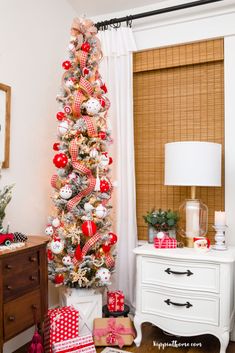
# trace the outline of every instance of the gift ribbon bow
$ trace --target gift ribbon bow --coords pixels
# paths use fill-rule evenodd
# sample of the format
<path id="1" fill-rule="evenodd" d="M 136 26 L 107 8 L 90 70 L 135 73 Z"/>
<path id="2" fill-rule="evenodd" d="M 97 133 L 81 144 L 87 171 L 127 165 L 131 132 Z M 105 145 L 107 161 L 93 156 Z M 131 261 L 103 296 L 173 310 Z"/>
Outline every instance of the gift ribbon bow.
<path id="1" fill-rule="evenodd" d="M 116 322 L 115 318 L 110 318 L 108 321 L 108 327 L 106 328 L 95 328 L 93 334 L 99 341 L 102 336 L 104 336 L 108 335 L 106 339 L 108 345 L 109 344 L 114 344 L 116 341 L 121 349 L 124 345 L 124 340 L 122 336 L 123 335 L 130 335 L 135 336 L 134 332 L 132 328 L 125 328 L 124 325 L 120 324 L 116 324 Z"/>
<path id="2" fill-rule="evenodd" d="M 61 313 L 60 313 L 56 315 L 53 319 L 51 326 L 51 327 L 54 332 L 57 328 L 56 324 L 59 319 L 60 319 L 61 315 Z"/>
<path id="3" fill-rule="evenodd" d="M 75 138 L 72 142 L 71 140 L 70 146 L 69 148 L 72 161 L 73 168 L 80 173 L 86 174 L 89 180 L 89 185 L 86 189 L 82 190 L 79 194 L 74 197 L 67 203 L 67 207 L 70 212 L 76 204 L 79 203 L 82 198 L 82 197 L 86 196 L 92 192 L 95 186 L 96 181 L 92 174 L 91 170 L 85 166 L 81 163 L 77 161 L 78 150 L 78 146 Z"/>

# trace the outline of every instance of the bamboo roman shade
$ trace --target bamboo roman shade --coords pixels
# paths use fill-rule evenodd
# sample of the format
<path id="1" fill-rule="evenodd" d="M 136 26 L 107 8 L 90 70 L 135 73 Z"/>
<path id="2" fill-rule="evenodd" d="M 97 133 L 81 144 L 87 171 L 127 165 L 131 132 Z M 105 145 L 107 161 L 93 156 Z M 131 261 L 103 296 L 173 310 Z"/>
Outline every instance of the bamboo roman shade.
<path id="1" fill-rule="evenodd" d="M 221 143 L 224 150 L 224 86 L 223 39 L 217 39 L 200 42 L 134 53 L 134 115 L 137 205 L 137 219 L 139 239 L 147 239 L 147 226 L 144 222 L 143 217 L 147 210 L 154 208 L 171 209 L 177 210 L 181 202 L 191 194 L 188 187 L 164 186 L 164 144 L 168 142 L 196 140 Z M 209 207 L 209 237 L 213 240 L 214 233 L 212 227 L 214 220 L 214 210 L 224 210 L 224 157 L 223 163 L 222 187 L 197 188 L 197 196 Z"/>

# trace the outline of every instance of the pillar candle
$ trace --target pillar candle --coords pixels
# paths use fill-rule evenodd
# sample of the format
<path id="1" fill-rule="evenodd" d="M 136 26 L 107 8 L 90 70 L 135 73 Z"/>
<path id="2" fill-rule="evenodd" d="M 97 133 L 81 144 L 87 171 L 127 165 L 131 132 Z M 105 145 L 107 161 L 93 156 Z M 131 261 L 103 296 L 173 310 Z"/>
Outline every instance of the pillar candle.
<path id="1" fill-rule="evenodd" d="M 215 211 L 215 217 L 214 222 L 216 226 L 225 226 L 226 224 L 226 217 L 225 212 L 219 211 Z"/>

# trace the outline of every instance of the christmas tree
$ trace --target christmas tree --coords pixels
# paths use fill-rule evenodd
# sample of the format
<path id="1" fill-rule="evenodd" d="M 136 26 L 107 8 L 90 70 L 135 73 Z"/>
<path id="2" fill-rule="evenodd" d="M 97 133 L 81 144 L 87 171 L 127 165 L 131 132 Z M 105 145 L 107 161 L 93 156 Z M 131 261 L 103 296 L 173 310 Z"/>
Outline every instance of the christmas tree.
<path id="1" fill-rule="evenodd" d="M 110 167 L 112 160 L 107 151 L 108 146 L 112 141 L 107 125 L 108 111 L 110 103 L 106 95 L 107 89 L 99 73 L 99 63 L 102 58 L 100 42 L 96 35 L 97 30 L 92 21 L 85 19 L 74 19 L 71 30 L 71 36 L 68 48 L 68 58 L 62 63 L 63 71 L 61 93 L 56 97 L 60 105 L 60 110 L 56 116 L 58 120 L 58 141 L 54 143 L 53 148 L 56 152 L 53 161 L 58 171 L 52 176 L 51 184 L 54 189 L 54 193 L 52 197 L 55 208 L 55 214 L 50 217 L 45 232 L 50 238 L 48 249 L 49 277 L 54 284 L 78 288 L 103 286 L 109 284 L 111 274 L 114 269 L 114 246 L 117 241 L 117 236 L 110 231 L 111 227 L 110 214 L 111 207 L 110 202 L 112 187 L 109 177 Z"/>

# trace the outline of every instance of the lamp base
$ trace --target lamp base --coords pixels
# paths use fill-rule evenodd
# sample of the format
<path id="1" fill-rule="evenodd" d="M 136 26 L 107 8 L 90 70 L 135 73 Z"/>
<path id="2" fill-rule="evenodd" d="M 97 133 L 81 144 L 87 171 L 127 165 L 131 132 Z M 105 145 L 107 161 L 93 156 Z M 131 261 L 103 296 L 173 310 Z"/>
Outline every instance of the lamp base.
<path id="1" fill-rule="evenodd" d="M 194 246 L 194 243 L 193 238 L 186 237 L 185 240 L 185 246 L 191 248 L 195 247 Z"/>

